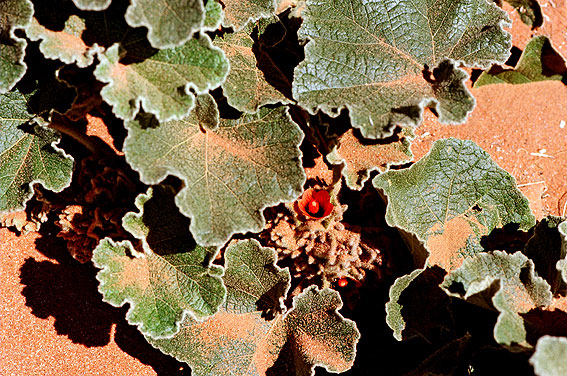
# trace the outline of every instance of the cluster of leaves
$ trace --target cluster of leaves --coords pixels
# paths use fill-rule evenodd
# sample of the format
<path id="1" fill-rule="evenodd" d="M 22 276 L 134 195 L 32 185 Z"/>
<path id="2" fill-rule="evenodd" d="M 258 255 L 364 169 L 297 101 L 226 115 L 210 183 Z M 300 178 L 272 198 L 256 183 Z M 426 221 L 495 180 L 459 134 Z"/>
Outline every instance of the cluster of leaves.
<path id="1" fill-rule="evenodd" d="M 293 282 L 288 270 L 277 265 L 277 252 L 253 239 L 265 226 L 264 209 L 300 198 L 306 184 L 301 143 L 316 149 L 344 178 L 345 186 L 326 187 L 335 197 L 340 189 L 361 191 L 376 169 L 372 184 L 387 203 L 386 222 L 402 233 L 416 270 L 395 280 L 390 290 L 386 321 L 399 341 L 417 335 L 428 338 L 432 329 L 446 323 L 419 321 L 418 311 L 449 309 L 449 301 L 461 300 L 499 314 L 494 327 L 494 345 L 530 353 L 536 374 L 554 374 L 567 367 L 555 354 L 566 351 L 567 339 L 543 322 L 542 313 L 567 312 L 567 222 L 553 216 L 537 224 L 514 179 L 474 143 L 455 139 L 439 140 L 426 157 L 408 168 L 390 169 L 411 161 L 410 145 L 425 108 L 431 108 L 443 123 L 463 123 L 476 103 L 464 82 L 469 78 L 464 67 L 484 69 L 476 85 L 564 79 L 563 75 L 547 70 L 541 57 L 552 48 L 545 37 L 533 38 L 515 69 L 494 69 L 493 64 L 504 63 L 510 54 L 510 35 L 502 29 L 509 21 L 505 12 L 488 0 L 348 1 L 223 0 L 163 1 L 159 9 L 148 0 L 59 0 L 56 13 L 41 1 L 9 0 L 0 2 L 0 213 L 24 209 L 36 185 L 57 193 L 71 185 L 78 144 L 59 145 L 61 131 L 98 157 L 113 155 L 84 132 L 84 122 L 92 116 L 104 117 L 110 134 L 125 134 L 120 153 L 148 190 L 132 192 L 138 212 L 128 212 L 121 220 L 128 239 L 101 239 L 92 256 L 104 301 L 116 306 L 130 304 L 126 319 L 140 330 L 152 345 L 190 365 L 195 375 L 312 374 L 316 365 L 335 373 L 348 370 L 353 364 L 360 335 L 355 323 L 338 313 L 343 303 L 337 290 L 312 286 L 290 295 Z M 511 227 L 531 233 L 531 238 L 515 253 L 482 243 L 497 230 Z M 535 1 L 513 1 L 525 22 L 537 28 L 541 12 Z M 447 304 L 433 306 L 415 293 L 421 289 Z M 339 131 L 338 121 L 348 115 L 350 129 Z M 430 283 L 440 272 L 443 283 Z"/>

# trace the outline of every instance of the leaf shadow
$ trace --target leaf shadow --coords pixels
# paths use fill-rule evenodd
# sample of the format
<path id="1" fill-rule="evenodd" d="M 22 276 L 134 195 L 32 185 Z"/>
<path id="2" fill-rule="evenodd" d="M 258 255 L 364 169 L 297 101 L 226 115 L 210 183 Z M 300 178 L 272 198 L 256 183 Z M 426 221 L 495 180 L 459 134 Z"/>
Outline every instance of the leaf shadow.
<path id="1" fill-rule="evenodd" d="M 20 282 L 23 286 L 22 294 L 33 315 L 42 319 L 54 317 L 54 327 L 58 335 L 65 336 L 74 343 L 89 347 L 102 347 L 108 345 L 112 338 L 112 327 L 116 326 L 114 341 L 121 350 L 143 363 L 152 367 L 159 376 L 190 376 L 190 367 L 152 347 L 137 329 L 126 322 L 125 315 L 128 307 L 116 308 L 102 301 L 102 296 L 98 291 L 98 282 L 95 276 L 97 270 L 91 263 L 81 264 L 71 258 L 62 239 L 56 237 L 56 232 L 48 226 L 42 226 L 41 235 L 36 241 L 36 249 L 52 260 L 38 261 L 31 257 L 26 259 L 20 270 Z"/>

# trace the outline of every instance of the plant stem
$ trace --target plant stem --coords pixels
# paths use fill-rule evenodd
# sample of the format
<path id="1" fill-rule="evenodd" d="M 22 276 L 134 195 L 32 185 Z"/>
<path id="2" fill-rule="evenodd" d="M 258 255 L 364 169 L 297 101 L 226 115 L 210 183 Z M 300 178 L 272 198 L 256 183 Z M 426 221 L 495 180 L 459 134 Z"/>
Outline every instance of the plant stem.
<path id="1" fill-rule="evenodd" d="M 62 133 L 71 137 L 78 142 L 88 149 L 91 153 L 96 154 L 101 154 L 102 151 L 99 145 L 89 136 L 81 132 L 66 119 L 62 116 L 53 115 L 51 122 L 48 125 L 49 128 L 56 130 Z"/>

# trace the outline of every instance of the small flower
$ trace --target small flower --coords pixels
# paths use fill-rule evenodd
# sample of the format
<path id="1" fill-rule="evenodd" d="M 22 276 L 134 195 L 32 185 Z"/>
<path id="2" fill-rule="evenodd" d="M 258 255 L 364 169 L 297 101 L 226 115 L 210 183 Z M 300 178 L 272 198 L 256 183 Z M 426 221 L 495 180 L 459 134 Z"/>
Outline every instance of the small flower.
<path id="1" fill-rule="evenodd" d="M 343 277 L 339 279 L 338 279 L 337 283 L 339 287 L 343 288 L 347 286 L 349 283 L 349 282 L 348 278 Z"/>
<path id="2" fill-rule="evenodd" d="M 334 207 L 330 200 L 330 194 L 324 190 L 317 191 L 309 187 L 303 194 L 297 205 L 299 212 L 308 218 L 313 219 L 319 219 L 328 216 L 332 211 Z"/>

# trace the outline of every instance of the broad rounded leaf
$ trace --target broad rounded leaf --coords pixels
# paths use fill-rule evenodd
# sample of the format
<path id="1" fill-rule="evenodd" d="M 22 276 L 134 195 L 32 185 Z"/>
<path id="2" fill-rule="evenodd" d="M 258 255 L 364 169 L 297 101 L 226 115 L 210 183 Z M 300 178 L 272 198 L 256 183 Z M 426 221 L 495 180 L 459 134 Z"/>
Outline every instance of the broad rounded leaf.
<path id="1" fill-rule="evenodd" d="M 82 10 L 93 11 L 99 11 L 107 9 L 111 3 L 112 0 L 73 0 L 74 3 L 76 7 Z"/>
<path id="2" fill-rule="evenodd" d="M 534 371 L 537 376 L 559 376 L 567 374 L 567 338 L 563 337 L 555 337 L 547 335 L 540 337 L 536 345 L 536 349 L 529 361 L 534 368 Z"/>
<path id="3" fill-rule="evenodd" d="M 23 209 L 25 202 L 32 196 L 31 183 L 40 182 L 46 189 L 59 192 L 70 184 L 73 165 L 73 159 L 55 146 L 59 139 L 58 132 L 41 126 L 36 123 L 35 114 L 30 112 L 28 105 L 29 96 L 15 90 L 5 94 L 0 94 L 0 212 Z"/>
<path id="4" fill-rule="evenodd" d="M 327 156 L 327 160 L 331 163 L 337 165 L 343 164 L 342 174 L 345 178 L 347 185 L 354 190 L 361 190 L 368 179 L 371 171 L 376 170 L 383 172 L 387 171 L 391 165 L 399 165 L 411 161 L 413 156 L 410 149 L 410 142 L 413 138 L 409 129 L 404 129 L 398 137 L 388 142 L 361 140 L 351 128 L 341 136 L 337 144 Z"/>
<path id="5" fill-rule="evenodd" d="M 375 2 L 359 0 L 308 0 L 299 36 L 309 40 L 305 48 L 305 60 L 294 70 L 293 95 L 300 105 L 312 113 L 320 110 L 335 117 L 343 107 L 349 110 L 353 126 L 360 129 L 364 137 L 380 138 L 390 135 L 394 125 L 419 125 L 423 106 L 435 105 L 441 122 L 461 123 L 474 106 L 474 100 L 462 82 L 468 76 L 451 62 L 458 61 L 470 66 L 486 67 L 495 62 L 505 62 L 511 46 L 510 35 L 502 29 L 502 24 L 509 21 L 506 13 L 487 0 L 406 0 Z"/>
<path id="6" fill-rule="evenodd" d="M 5 93 L 12 89 L 17 82 L 22 78 L 26 71 L 27 67 L 24 62 L 25 50 L 27 43 L 24 39 L 17 37 L 14 33 L 16 29 L 24 29 L 28 27 L 31 21 L 33 12 L 33 4 L 28 0 L 4 0 L 0 2 L 0 93 Z"/>
<path id="7" fill-rule="evenodd" d="M 523 319 L 520 315 L 538 307 L 546 306 L 551 303 L 552 297 L 549 284 L 535 273 L 533 262 L 520 252 L 510 254 L 500 251 L 495 251 L 491 253 L 481 253 L 464 261 L 461 267 L 453 271 L 447 275 L 442 285 L 449 295 L 461 298 L 483 306 L 489 301 L 500 313 L 494 331 L 495 338 L 498 343 L 509 345 L 516 344 L 527 345 L 525 328 Z"/>
<path id="8" fill-rule="evenodd" d="M 101 50 L 96 43 L 92 46 L 87 46 L 81 37 L 86 28 L 85 20 L 75 15 L 71 15 L 66 22 L 63 30 L 59 31 L 52 31 L 39 24 L 36 18 L 33 18 L 32 22 L 26 31 L 26 35 L 33 41 L 40 41 L 40 50 L 46 58 L 54 59 L 58 59 L 67 64 L 71 64 L 75 63 L 80 67 L 85 67 L 91 65 L 94 60 L 94 55 Z"/>
<path id="9" fill-rule="evenodd" d="M 429 154 L 407 169 L 387 172 L 376 177 L 373 181 L 374 186 L 384 191 L 388 199 L 386 218 L 389 225 L 398 227 L 417 236 L 425 245 L 430 254 L 428 261 L 428 265 L 438 265 L 448 271 L 458 267 L 465 258 L 484 250 L 480 245 L 480 238 L 493 230 L 510 223 L 519 224 L 520 228 L 527 230 L 535 224 L 535 219 L 529 208 L 528 201 L 516 187 L 514 178 L 496 164 L 487 153 L 471 141 L 452 139 L 436 141 Z"/>
<path id="10" fill-rule="evenodd" d="M 93 253 L 93 262 L 101 271 L 96 275 L 100 283 L 99 290 L 103 295 L 105 301 L 115 306 L 121 306 L 128 302 L 131 306 L 126 317 L 129 323 L 138 325 L 141 332 L 151 337 L 168 337 L 178 332 L 180 323 L 186 314 L 197 319 L 202 319 L 215 313 L 224 300 L 226 291 L 221 278 L 223 271 L 222 267 L 210 265 L 216 254 L 216 249 L 204 248 L 196 245 L 188 232 L 188 219 L 179 213 L 174 203 L 174 192 L 170 189 L 155 187 L 137 198 L 136 204 L 140 209 L 140 214 L 130 213 L 124 217 L 124 227 L 136 237 L 142 239 L 144 253 L 137 252 L 129 241 L 125 241 L 117 243 L 107 238 L 101 241 Z"/>
<path id="11" fill-rule="evenodd" d="M 142 26 L 148 28 L 148 39 L 151 45 L 156 48 L 170 48 L 182 45 L 191 38 L 194 33 L 200 30 L 205 16 L 205 10 L 203 4 L 203 0 L 187 0 L 183 1 L 175 0 L 131 0 L 131 3 L 127 10 L 125 17 L 128 24 L 133 27 L 138 27 Z"/>
<path id="12" fill-rule="evenodd" d="M 276 8 L 276 4 L 275 0 L 223 0 L 224 8 L 224 13 L 225 15 L 222 23 L 224 27 L 231 27 L 236 31 L 241 30 L 250 21 L 255 21 L 261 18 L 268 17 L 275 14 Z"/>
<path id="13" fill-rule="evenodd" d="M 167 121 L 173 119 L 179 119 L 187 115 L 194 105 L 194 95 L 190 92 L 190 88 L 200 94 L 218 86 L 223 82 L 228 71 L 228 63 L 222 51 L 212 45 L 208 36 L 200 34 L 199 38 L 192 39 L 184 45 L 173 49 L 161 50 L 147 59 L 137 60 L 130 64 L 120 63 L 119 45 L 113 46 L 100 56 L 100 62 L 95 71 L 95 75 L 100 81 L 108 83 L 101 91 L 102 98 L 113 107 L 113 111 L 117 117 L 127 120 L 133 119 L 138 112 L 141 103 L 145 111 L 156 115 L 159 121 Z"/>
<path id="14" fill-rule="evenodd" d="M 548 37 L 540 35 L 532 38 L 525 48 L 517 64 L 514 69 L 501 69 L 494 71 L 484 71 L 479 77 L 473 86 L 476 88 L 486 85 L 499 83 L 520 84 L 541 81 L 551 80 L 562 81 L 566 76 L 565 60 L 554 50 Z"/>
<path id="15" fill-rule="evenodd" d="M 296 199 L 301 193 L 305 175 L 301 166 L 299 146 L 303 136 L 299 128 L 288 115 L 285 106 L 275 108 L 261 108 L 256 114 L 243 116 L 235 120 L 222 120 L 215 130 L 201 128 L 202 120 L 197 116 L 198 110 L 193 111 L 189 117 L 178 121 L 172 121 L 153 126 L 147 117 L 140 117 L 126 124 L 129 131 L 124 146 L 125 156 L 133 168 L 140 172 L 142 181 L 151 184 L 158 183 L 170 173 L 184 180 L 185 185 L 176 198 L 176 202 L 183 213 L 191 218 L 191 232 L 200 245 L 222 245 L 235 233 L 261 230 L 265 222 L 261 210 L 271 205 Z"/>
<path id="16" fill-rule="evenodd" d="M 220 26 L 222 21 L 223 16 L 222 5 L 216 0 L 207 0 L 205 6 L 205 17 L 203 25 L 202 30 L 209 31 L 213 31 L 217 30 Z"/>
<path id="17" fill-rule="evenodd" d="M 201 376 L 286 374 L 284 375 L 312 375 L 314 365 L 321 365 L 334 372 L 342 372 L 351 367 L 354 357 L 356 344 L 360 335 L 353 322 L 342 317 L 337 311 L 342 305 L 338 292 L 329 289 L 319 290 L 315 288 L 308 289 L 294 299 L 294 307 L 285 314 L 277 314 L 271 321 L 261 316 L 264 309 L 278 305 L 288 288 L 290 277 L 287 270 L 282 270 L 275 265 L 276 255 L 272 249 L 262 247 L 255 241 L 241 241 L 227 248 L 225 281 L 227 288 L 227 302 L 221 311 L 203 323 L 188 319 L 183 322 L 181 332 L 171 339 L 149 340 L 153 345 L 187 363 L 191 366 L 193 375 Z"/>
<path id="18" fill-rule="evenodd" d="M 222 37 L 218 37 L 214 40 L 214 44 L 222 49 L 229 60 L 231 68 L 226 80 L 222 86 L 223 92 L 231 106 L 241 111 L 249 113 L 255 113 L 259 107 L 266 104 L 283 103 L 289 102 L 282 93 L 277 90 L 265 80 L 263 72 L 257 68 L 257 61 L 252 49 L 254 42 L 251 36 L 255 23 L 249 23 L 243 30 L 231 34 L 227 33 Z"/>

